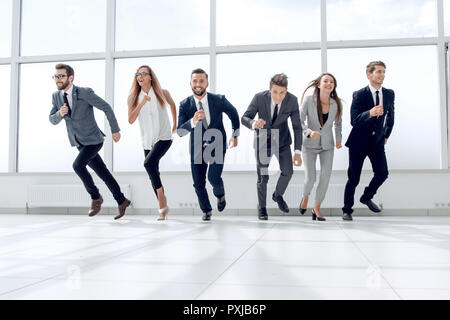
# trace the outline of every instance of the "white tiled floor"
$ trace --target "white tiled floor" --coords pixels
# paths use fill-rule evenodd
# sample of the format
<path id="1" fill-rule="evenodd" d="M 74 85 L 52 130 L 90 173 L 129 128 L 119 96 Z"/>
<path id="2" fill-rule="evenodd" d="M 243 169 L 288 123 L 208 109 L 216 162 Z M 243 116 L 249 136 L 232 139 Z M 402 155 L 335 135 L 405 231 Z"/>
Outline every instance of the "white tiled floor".
<path id="1" fill-rule="evenodd" d="M 327 217 L 327 222 L 314 222 L 308 217 L 270 217 L 270 221 L 259 221 L 253 216 L 220 216 L 216 213 L 210 223 L 202 222 L 199 216 L 171 216 L 169 221 L 159 222 L 148 216 L 131 216 L 115 222 L 112 216 L 99 216 L 92 218 L 84 216 L 2 214 L 0 220 L 0 299 L 450 299 L 450 217 L 374 217 L 356 217 L 353 222 L 345 222 L 339 217 Z"/>

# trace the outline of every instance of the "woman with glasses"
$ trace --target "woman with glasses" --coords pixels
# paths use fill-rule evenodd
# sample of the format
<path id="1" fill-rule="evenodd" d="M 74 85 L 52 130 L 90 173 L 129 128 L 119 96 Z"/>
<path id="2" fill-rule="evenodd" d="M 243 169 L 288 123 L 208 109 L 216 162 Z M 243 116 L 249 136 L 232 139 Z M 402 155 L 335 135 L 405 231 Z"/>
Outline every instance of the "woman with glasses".
<path id="1" fill-rule="evenodd" d="M 176 132 L 177 124 L 176 106 L 169 92 L 162 89 L 156 76 L 152 69 L 146 65 L 139 67 L 135 75 L 128 99 L 128 120 L 131 125 L 138 119 L 139 121 L 145 157 L 144 166 L 150 178 L 151 182 L 159 203 L 159 216 L 158 220 L 165 220 L 169 211 L 166 198 L 160 177 L 159 166 L 159 161 L 169 149 L 172 143 L 172 133 Z M 170 107 L 173 121 L 171 129 L 167 108 L 167 103 Z"/>
<path id="2" fill-rule="evenodd" d="M 332 171 L 332 167 L 334 154 L 334 146 L 338 149 L 342 147 L 341 143 L 342 137 L 342 103 L 336 91 L 337 84 L 334 76 L 328 73 L 324 73 L 310 83 L 303 93 L 301 111 L 300 115 L 302 123 L 303 133 L 303 148 L 302 152 L 305 166 L 305 182 L 303 192 L 303 197 L 299 209 L 300 213 L 305 214 L 310 193 L 314 185 L 316 178 L 316 165 L 317 155 L 320 159 L 320 179 L 316 190 L 314 207 L 312 210 L 312 220 L 324 221 L 326 220 L 322 215 L 319 208 L 325 197 Z M 306 92 L 309 88 L 314 88 L 313 94 L 303 99 Z M 334 143 L 333 130 L 333 125 L 336 138 L 336 143 Z"/>

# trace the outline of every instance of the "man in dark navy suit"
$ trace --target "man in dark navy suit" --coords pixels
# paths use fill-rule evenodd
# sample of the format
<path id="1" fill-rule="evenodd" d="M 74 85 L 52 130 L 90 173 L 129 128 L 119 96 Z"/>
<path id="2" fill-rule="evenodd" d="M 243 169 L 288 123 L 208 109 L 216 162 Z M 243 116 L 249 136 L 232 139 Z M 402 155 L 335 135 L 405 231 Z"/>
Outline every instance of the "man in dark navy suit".
<path id="1" fill-rule="evenodd" d="M 224 159 L 227 146 L 226 135 L 223 124 L 222 116 L 224 112 L 230 119 L 232 123 L 232 136 L 229 143 L 232 148 L 238 146 L 238 140 L 240 123 L 238 113 L 235 107 L 222 95 L 207 93 L 206 90 L 209 84 L 207 73 L 201 69 L 194 69 L 191 74 L 191 80 L 190 84 L 193 92 L 193 96 L 188 97 L 180 103 L 178 123 L 178 135 L 183 136 L 190 133 L 190 140 L 191 170 L 195 189 L 203 215 L 202 219 L 205 221 L 210 221 L 212 209 L 206 188 L 206 174 L 208 170 L 208 179 L 213 187 L 213 192 L 217 199 L 217 206 L 219 212 L 223 211 L 226 206 L 224 184 L 221 176 L 223 171 Z"/>
<path id="2" fill-rule="evenodd" d="M 349 149 L 349 157 L 348 180 L 345 189 L 343 215 L 343 220 L 352 220 L 355 189 L 359 183 L 362 169 L 365 158 L 368 157 L 372 165 L 374 176 L 361 197 L 360 202 L 368 206 L 369 209 L 374 212 L 380 212 L 381 210 L 372 200 L 378 189 L 388 177 L 388 169 L 385 151 L 385 145 L 392 131 L 394 123 L 394 91 L 390 89 L 382 88 L 386 67 L 384 63 L 380 61 L 373 61 L 368 64 L 366 68 L 366 73 L 370 84 L 366 87 L 359 90 L 353 93 L 353 99 L 351 107 L 351 123 L 353 127 L 346 144 Z"/>

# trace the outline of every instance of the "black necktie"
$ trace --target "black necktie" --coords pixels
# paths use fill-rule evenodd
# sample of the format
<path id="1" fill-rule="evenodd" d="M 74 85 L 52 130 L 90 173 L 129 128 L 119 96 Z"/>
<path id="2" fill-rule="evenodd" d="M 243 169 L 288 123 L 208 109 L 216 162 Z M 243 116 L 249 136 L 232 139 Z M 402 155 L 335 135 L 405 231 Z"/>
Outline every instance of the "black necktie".
<path id="1" fill-rule="evenodd" d="M 205 118 L 204 118 L 201 120 L 204 128 L 206 130 L 208 127 L 208 125 L 206 117 L 206 112 L 205 114 Z M 199 110 L 204 110 L 203 106 L 201 101 L 199 101 Z"/>
<path id="2" fill-rule="evenodd" d="M 378 106 L 380 103 L 379 95 L 379 91 L 377 89 L 376 94 L 376 104 L 374 105 Z"/>
<path id="3" fill-rule="evenodd" d="M 278 104 L 276 104 L 275 107 L 272 119 L 272 125 L 276 120 L 278 112 Z"/>
<path id="4" fill-rule="evenodd" d="M 71 109 L 68 101 L 67 94 L 68 96 L 67 92 L 64 92 L 64 102 L 68 107 L 68 114 L 70 118 L 71 115 Z"/>

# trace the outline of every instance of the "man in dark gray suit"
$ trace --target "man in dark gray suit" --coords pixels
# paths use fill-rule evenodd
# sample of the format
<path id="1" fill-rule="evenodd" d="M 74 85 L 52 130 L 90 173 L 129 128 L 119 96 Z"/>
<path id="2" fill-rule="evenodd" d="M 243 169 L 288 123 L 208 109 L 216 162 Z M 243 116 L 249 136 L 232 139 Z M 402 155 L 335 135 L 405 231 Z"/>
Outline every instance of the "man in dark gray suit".
<path id="1" fill-rule="evenodd" d="M 76 146 L 80 152 L 73 164 L 74 171 L 81 179 L 92 200 L 91 208 L 89 212 L 89 216 L 94 216 L 100 211 L 103 199 L 91 176 L 86 167 L 89 165 L 105 183 L 113 195 L 118 204 L 119 213 L 114 219 L 119 219 L 124 215 L 126 209 L 131 203 L 122 193 L 118 184 L 107 168 L 105 164 L 98 153 L 102 148 L 105 135 L 98 127 L 94 117 L 93 106 L 105 112 L 111 128 L 113 141 L 118 142 L 120 138 L 120 130 L 112 108 L 108 103 L 96 95 L 91 88 L 84 88 L 73 85 L 74 75 L 74 71 L 71 66 L 64 64 L 58 64 L 55 66 L 56 72 L 53 77 L 59 91 L 54 92 L 52 98 L 52 108 L 49 117 L 50 122 L 55 125 L 63 119 L 65 120 L 69 139 L 71 146 Z"/>
<path id="2" fill-rule="evenodd" d="M 302 136 L 302 130 L 297 97 L 287 91 L 288 80 L 286 74 L 276 74 L 271 78 L 270 85 L 270 89 L 259 93 L 255 95 L 247 110 L 242 117 L 241 121 L 243 125 L 251 129 L 255 130 L 254 148 L 256 153 L 258 178 L 257 183 L 258 200 L 259 204 L 258 209 L 258 215 L 260 220 L 267 220 L 268 218 L 266 207 L 267 184 L 269 179 L 268 170 L 271 158 L 274 154 L 279 162 L 281 173 L 274 192 L 271 198 L 277 203 L 280 210 L 287 213 L 289 210 L 288 206 L 282 197 L 293 174 L 293 162 L 295 166 L 301 166 L 302 162 L 301 156 Z M 290 117 L 294 133 L 294 145 L 295 153 L 293 158 L 291 148 L 292 140 L 288 125 L 288 119 Z M 258 114 L 259 120 L 254 120 L 256 114 Z"/>

